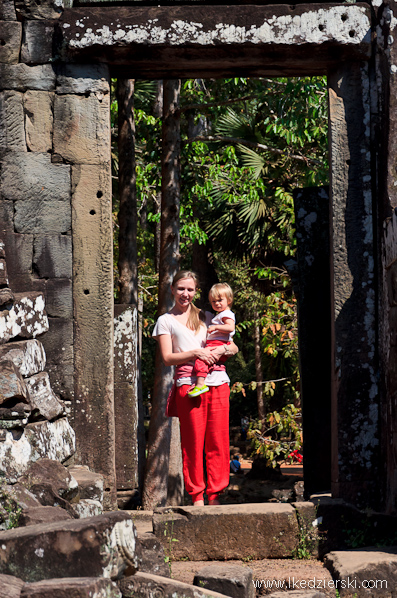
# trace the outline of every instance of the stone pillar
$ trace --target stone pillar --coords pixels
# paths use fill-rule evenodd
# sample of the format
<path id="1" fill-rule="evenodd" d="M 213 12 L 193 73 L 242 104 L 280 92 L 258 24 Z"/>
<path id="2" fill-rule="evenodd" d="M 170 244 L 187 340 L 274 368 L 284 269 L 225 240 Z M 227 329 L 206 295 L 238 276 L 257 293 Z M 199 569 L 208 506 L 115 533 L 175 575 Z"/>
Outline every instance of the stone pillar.
<path id="1" fill-rule="evenodd" d="M 332 317 L 333 350 L 332 427 L 333 446 L 332 453 L 332 493 L 356 503 L 376 506 L 379 502 L 379 408 L 378 369 L 376 345 L 376 302 L 374 278 L 374 249 L 371 182 L 370 89 L 367 64 L 346 63 L 338 70 L 329 74 L 330 148 L 332 171 L 331 181 L 332 239 L 333 294 Z"/>
<path id="2" fill-rule="evenodd" d="M 294 196 L 297 248 L 297 282 L 299 359 L 300 367 L 302 414 L 303 424 L 304 478 L 305 494 L 309 495 L 316 492 L 329 491 L 331 483 L 331 315 L 330 292 L 330 250 L 329 227 L 329 195 L 327 189 L 309 188 L 298 191 Z"/>
<path id="3" fill-rule="evenodd" d="M 114 385 L 116 453 L 116 477 L 118 490 L 130 490 L 138 488 L 139 484 L 138 475 L 138 403 L 137 380 L 137 309 L 128 305 L 114 304 L 114 370 L 115 374 Z"/>

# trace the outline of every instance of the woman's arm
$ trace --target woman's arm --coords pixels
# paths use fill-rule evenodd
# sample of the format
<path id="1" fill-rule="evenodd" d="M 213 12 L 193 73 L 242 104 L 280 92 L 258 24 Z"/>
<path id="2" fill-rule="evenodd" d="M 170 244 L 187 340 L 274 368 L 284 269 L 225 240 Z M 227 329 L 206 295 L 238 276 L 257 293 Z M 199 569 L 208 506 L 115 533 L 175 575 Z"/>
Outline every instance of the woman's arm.
<path id="1" fill-rule="evenodd" d="M 209 365 L 211 365 L 216 362 L 217 358 L 209 348 L 203 348 L 199 347 L 186 352 L 172 352 L 172 341 L 171 336 L 167 334 L 163 334 L 156 337 L 158 341 L 161 354 L 163 361 L 166 366 L 181 365 L 193 361 L 197 358 L 199 358 Z"/>
<path id="2" fill-rule="evenodd" d="M 219 346 L 212 347 L 210 350 L 215 357 L 217 362 L 221 356 L 232 356 L 238 353 L 239 350 L 237 345 L 232 341 L 231 340 L 230 344 L 226 344 Z"/>

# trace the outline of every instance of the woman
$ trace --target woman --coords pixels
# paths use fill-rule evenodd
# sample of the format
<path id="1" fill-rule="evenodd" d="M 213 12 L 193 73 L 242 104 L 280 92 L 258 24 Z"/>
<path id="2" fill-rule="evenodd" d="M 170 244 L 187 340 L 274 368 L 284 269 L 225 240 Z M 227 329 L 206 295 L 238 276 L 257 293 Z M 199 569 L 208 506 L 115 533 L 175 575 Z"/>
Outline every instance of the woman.
<path id="1" fill-rule="evenodd" d="M 196 398 L 189 397 L 187 393 L 193 384 L 192 371 L 195 359 L 199 358 L 209 365 L 214 365 L 222 355 L 234 355 L 238 350 L 234 343 L 211 348 L 205 348 L 207 328 L 213 316 L 210 312 L 201 312 L 192 302 L 196 293 L 198 284 L 197 276 L 191 271 L 180 271 L 174 278 L 171 289 L 175 304 L 171 311 L 158 318 L 153 334 L 158 342 L 165 366 L 176 366 L 176 402 L 177 414 L 180 420 L 183 471 L 186 490 L 190 495 L 194 506 L 203 506 L 205 485 L 203 461 L 203 452 L 205 446 L 207 478 L 207 488 L 208 504 L 219 505 L 218 495 L 227 487 L 229 480 L 229 381 L 224 365 L 215 365 L 214 370 L 207 376 L 206 381 L 209 391 Z"/>

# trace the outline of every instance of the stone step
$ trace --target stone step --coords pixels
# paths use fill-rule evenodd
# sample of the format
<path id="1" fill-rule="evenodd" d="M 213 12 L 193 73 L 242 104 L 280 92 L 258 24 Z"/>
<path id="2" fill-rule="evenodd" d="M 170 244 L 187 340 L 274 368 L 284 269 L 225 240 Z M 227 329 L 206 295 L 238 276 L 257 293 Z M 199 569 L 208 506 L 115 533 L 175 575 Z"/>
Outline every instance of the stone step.
<path id="1" fill-rule="evenodd" d="M 265 503 L 196 507 L 166 507 L 155 509 L 153 517 L 153 531 L 165 548 L 169 542 L 173 541 L 172 549 L 174 558 L 188 558 L 188 560 L 211 560 L 280 558 L 291 556 L 297 547 L 299 530 L 295 508 L 289 504 Z M 217 538 L 209 543 L 208 538 Z"/>
<path id="2" fill-rule="evenodd" d="M 255 588 L 253 584 L 253 571 L 247 567 L 226 563 L 224 564 L 215 564 L 209 565 L 203 568 L 195 575 L 193 583 L 196 586 L 205 588 L 228 596 L 232 598 L 255 598 Z"/>
<path id="3" fill-rule="evenodd" d="M 224 598 L 224 595 L 213 591 L 191 585 L 168 578 L 147 573 L 138 572 L 134 575 L 123 579 L 118 582 L 123 598 L 146 598 L 150 597 L 173 598 Z"/>
<path id="4" fill-rule="evenodd" d="M 135 572 L 139 563 L 139 547 L 135 528 L 129 514 L 121 512 L 112 512 L 93 518 L 36 525 L 0 532 L 1 559 L 0 564 L 0 573 L 8 575 L 12 574 L 28 582 L 34 582 L 46 579 L 69 577 L 102 577 L 113 579 L 119 578 L 127 567 Z"/>

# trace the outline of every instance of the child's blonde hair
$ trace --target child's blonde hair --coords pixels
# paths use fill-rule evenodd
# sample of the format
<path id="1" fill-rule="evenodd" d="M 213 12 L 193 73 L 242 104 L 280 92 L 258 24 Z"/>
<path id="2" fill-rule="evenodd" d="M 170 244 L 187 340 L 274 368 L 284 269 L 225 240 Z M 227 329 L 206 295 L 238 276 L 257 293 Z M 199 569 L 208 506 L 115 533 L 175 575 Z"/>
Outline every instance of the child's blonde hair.
<path id="1" fill-rule="evenodd" d="M 228 301 L 228 305 L 231 306 L 233 302 L 233 292 L 230 286 L 226 283 L 217 283 L 210 288 L 209 294 L 209 298 L 210 302 L 219 298 L 225 297 Z"/>
<path id="2" fill-rule="evenodd" d="M 205 326 L 205 314 L 198 308 L 192 303 L 190 305 L 190 311 L 186 326 L 197 334 L 200 326 Z M 185 270 L 180 270 L 175 276 L 172 282 L 172 287 L 174 287 L 180 280 L 190 278 L 194 281 L 196 289 L 199 287 L 199 283 L 198 276 L 194 272 Z"/>

